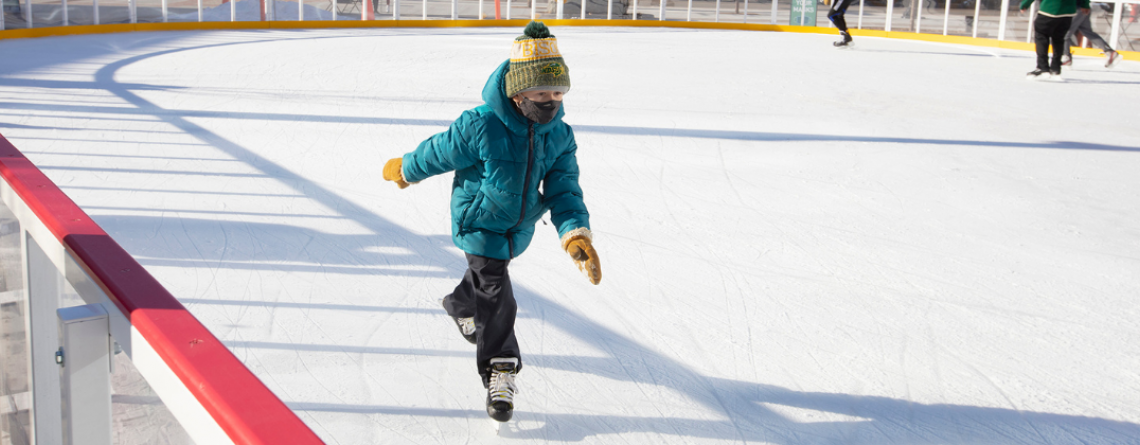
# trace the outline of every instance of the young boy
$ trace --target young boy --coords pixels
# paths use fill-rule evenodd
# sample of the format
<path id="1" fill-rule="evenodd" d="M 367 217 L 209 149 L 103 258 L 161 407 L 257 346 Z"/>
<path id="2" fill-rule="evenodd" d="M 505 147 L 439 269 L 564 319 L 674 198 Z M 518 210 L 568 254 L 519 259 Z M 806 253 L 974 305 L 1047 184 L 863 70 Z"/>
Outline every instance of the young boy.
<path id="1" fill-rule="evenodd" d="M 548 209 L 565 249 L 594 285 L 601 281 L 600 262 L 592 244 L 588 213 L 578 181 L 579 171 L 575 154 L 577 148 L 571 127 L 562 121 L 562 97 L 571 88 L 568 70 L 553 36 L 542 22 L 531 22 L 513 43 L 510 59 L 502 63 L 489 79 L 482 93 L 485 104 L 464 112 L 447 130 L 422 142 L 414 151 L 386 162 L 382 177 L 395 182 L 400 188 L 449 171 L 455 171 L 451 201 L 453 243 L 465 252 L 469 266 L 458 287 L 441 302 L 468 341 L 477 345 L 477 368 L 488 391 L 486 402 L 487 413 L 496 421 L 505 422 L 512 418 L 516 374 L 523 367 L 514 329 L 516 306 L 507 265 L 527 248 L 534 232 L 534 225 Z"/>
<path id="2" fill-rule="evenodd" d="M 1085 14 L 1089 14 L 1089 0 L 1042 0 L 1038 15 L 1033 25 L 1037 56 L 1037 69 L 1026 74 L 1028 79 L 1038 79 L 1047 72 L 1052 80 L 1061 80 L 1061 59 L 1066 50 L 1067 44 L 1065 38 L 1079 6 Z M 1035 0 L 1021 0 L 1020 9 L 1025 12 Z M 1049 52 L 1050 43 L 1052 47 L 1052 58 L 1050 63 Z"/>

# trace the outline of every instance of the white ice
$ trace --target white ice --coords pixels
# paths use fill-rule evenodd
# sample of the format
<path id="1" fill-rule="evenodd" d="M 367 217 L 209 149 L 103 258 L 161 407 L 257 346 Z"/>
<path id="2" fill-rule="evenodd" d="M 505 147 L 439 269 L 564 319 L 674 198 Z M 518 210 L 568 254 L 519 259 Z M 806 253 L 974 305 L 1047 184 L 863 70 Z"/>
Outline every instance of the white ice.
<path id="1" fill-rule="evenodd" d="M 1078 57 L 1063 83 L 1027 82 L 1022 76 L 1035 65 L 1032 53 L 859 37 L 855 50 L 834 51 L 829 35 L 615 28 L 554 28 L 574 80 L 565 117 L 577 133 L 582 178 L 604 274 L 601 285 L 592 287 L 560 249 L 554 228 L 540 223 L 533 247 L 510 265 L 521 316 L 516 330 L 524 353 L 516 418 L 498 437 L 487 423 L 473 352 L 438 305 L 464 272 L 465 260 L 449 239 L 449 174 L 400 190 L 380 178 L 380 168 L 479 103 L 484 81 L 507 54 L 518 29 L 400 29 L 144 33 L 0 41 L 0 129 L 171 291 L 329 444 L 434 443 L 1116 444 L 1140 442 L 1140 128 L 1140 64 L 1128 61 L 1109 71 L 1098 58 Z"/>

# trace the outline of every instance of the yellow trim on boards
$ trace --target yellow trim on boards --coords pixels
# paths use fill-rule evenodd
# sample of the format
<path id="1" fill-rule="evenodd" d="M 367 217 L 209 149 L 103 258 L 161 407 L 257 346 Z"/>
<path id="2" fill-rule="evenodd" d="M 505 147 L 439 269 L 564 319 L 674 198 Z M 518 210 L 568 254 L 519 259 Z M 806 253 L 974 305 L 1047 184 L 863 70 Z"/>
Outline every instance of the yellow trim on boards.
<path id="1" fill-rule="evenodd" d="M 68 26 L 6 30 L 0 31 L 0 40 L 57 36 L 152 31 L 227 30 L 267 29 L 389 28 L 453 28 L 476 27 L 524 27 L 530 19 L 504 20 L 468 20 L 396 20 L 284 21 L 192 22 L 121 24 Z M 737 30 L 829 34 L 836 33 L 833 28 L 783 25 L 671 21 L 646 20 L 542 19 L 549 26 L 626 27 L 678 28 L 687 29 Z M 978 46 L 996 48 L 1033 51 L 1035 44 L 960 36 L 949 36 L 904 32 L 852 29 L 852 35 Z M 1125 60 L 1140 61 L 1140 51 L 1118 51 Z M 1086 48 L 1073 48 L 1075 55 L 1097 55 L 1100 51 Z"/>

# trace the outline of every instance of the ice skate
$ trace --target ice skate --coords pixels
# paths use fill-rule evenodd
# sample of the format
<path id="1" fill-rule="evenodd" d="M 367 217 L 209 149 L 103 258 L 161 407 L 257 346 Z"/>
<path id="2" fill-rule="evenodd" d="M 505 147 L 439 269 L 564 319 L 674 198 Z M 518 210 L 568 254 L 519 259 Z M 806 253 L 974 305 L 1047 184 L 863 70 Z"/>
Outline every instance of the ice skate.
<path id="1" fill-rule="evenodd" d="M 849 33 L 841 31 L 842 40 L 834 42 L 833 41 L 833 45 L 838 48 L 850 48 L 853 44 L 853 40 Z"/>
<path id="2" fill-rule="evenodd" d="M 1070 55 L 1063 55 L 1061 61 L 1061 65 L 1064 66 L 1071 66 L 1073 62 L 1072 61 L 1072 56 Z"/>
<path id="3" fill-rule="evenodd" d="M 1107 50 L 1105 53 L 1107 59 L 1105 66 L 1107 68 L 1112 68 L 1118 64 L 1121 59 L 1120 54 L 1113 50 Z"/>
<path id="4" fill-rule="evenodd" d="M 513 412 L 513 399 L 517 391 L 515 380 L 518 358 L 492 358 L 491 363 L 491 372 L 487 384 L 488 394 L 486 402 L 487 413 L 494 420 L 500 422 L 506 422 L 511 419 Z"/>
<path id="5" fill-rule="evenodd" d="M 461 334 L 469 343 L 476 344 L 477 340 L 476 335 L 476 330 L 474 321 L 474 317 L 467 317 L 463 318 L 457 317 L 452 317 L 448 316 L 453 319 Z"/>
<path id="6" fill-rule="evenodd" d="M 1026 74 L 1027 80 L 1043 80 L 1049 76 L 1048 71 L 1040 69 L 1036 69 Z"/>

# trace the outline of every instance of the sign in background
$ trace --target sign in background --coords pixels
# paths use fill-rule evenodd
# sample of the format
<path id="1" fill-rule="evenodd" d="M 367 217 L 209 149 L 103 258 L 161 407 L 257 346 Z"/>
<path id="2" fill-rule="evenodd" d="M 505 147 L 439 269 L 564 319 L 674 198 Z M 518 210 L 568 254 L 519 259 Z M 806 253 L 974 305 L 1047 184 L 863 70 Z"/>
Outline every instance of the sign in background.
<path id="1" fill-rule="evenodd" d="M 790 25 L 807 26 L 816 26 L 817 0 L 792 0 L 792 10 L 790 18 Z"/>

